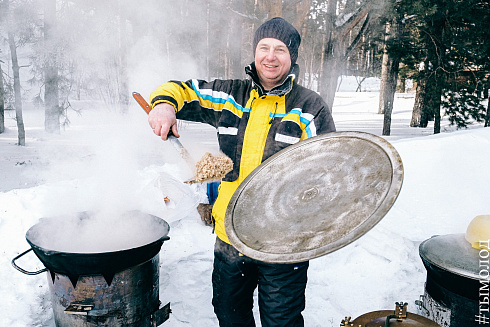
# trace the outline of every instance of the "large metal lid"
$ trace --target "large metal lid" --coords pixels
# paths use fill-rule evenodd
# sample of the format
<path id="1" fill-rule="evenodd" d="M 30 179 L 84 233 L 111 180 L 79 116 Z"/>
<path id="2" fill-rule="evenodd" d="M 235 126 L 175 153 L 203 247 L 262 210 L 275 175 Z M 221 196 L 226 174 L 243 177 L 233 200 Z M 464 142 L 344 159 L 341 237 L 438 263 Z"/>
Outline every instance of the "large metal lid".
<path id="1" fill-rule="evenodd" d="M 275 263 L 290 263 L 304 261 L 330 253 L 352 242 L 370 230 L 390 209 L 399 193 L 403 179 L 403 168 L 400 156 L 394 148 L 383 138 L 363 132 L 335 132 L 308 139 L 282 150 L 265 161 L 250 174 L 240 185 L 231 199 L 226 212 L 225 227 L 229 240 L 241 253 L 254 259 Z"/>
<path id="2" fill-rule="evenodd" d="M 399 326 L 414 327 L 440 327 L 440 325 L 433 321 L 425 317 L 407 311 L 408 304 L 396 302 L 395 310 L 387 310 L 373 311 L 362 315 L 351 322 L 349 317 L 342 321 L 341 326 L 352 326 L 373 327 L 386 326 L 395 327 Z"/>
<path id="3" fill-rule="evenodd" d="M 441 269 L 452 273 L 458 275 L 476 280 L 479 280 L 479 275 L 480 269 L 479 265 L 480 261 L 479 254 L 479 250 L 473 248 L 469 242 L 465 239 L 465 235 L 462 233 L 460 234 L 453 234 L 433 236 L 433 237 L 422 242 L 419 247 L 419 253 L 422 259 L 433 265 L 437 266 Z"/>

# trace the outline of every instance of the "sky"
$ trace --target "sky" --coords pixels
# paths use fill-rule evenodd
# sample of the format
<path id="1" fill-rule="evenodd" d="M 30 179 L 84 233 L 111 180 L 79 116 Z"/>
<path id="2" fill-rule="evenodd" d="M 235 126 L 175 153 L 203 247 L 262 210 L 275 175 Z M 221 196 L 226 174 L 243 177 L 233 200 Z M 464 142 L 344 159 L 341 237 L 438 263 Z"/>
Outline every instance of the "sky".
<path id="1" fill-rule="evenodd" d="M 109 214 L 109 222 L 122 211 L 137 210 L 162 218 L 170 224 L 169 240 L 164 243 L 160 252 L 159 287 L 162 304 L 170 303 L 173 312 L 163 326 L 217 326 L 212 306 L 211 274 L 215 236 L 210 228 L 202 223 L 196 209 L 197 203 L 205 201 L 204 186 L 183 184 L 190 172 L 173 147 L 152 134 L 145 114 L 135 103 L 127 115 L 122 116 L 110 110 L 87 104 L 81 115 L 71 113 L 71 124 L 58 135 L 44 134 L 42 111 L 27 107 L 24 113 L 26 128 L 26 147 L 16 147 L 17 133 L 12 111 L 6 114 L 6 132 L 0 135 L 0 210 L 0 297 L 7 299 L 0 307 L 0 326 L 20 327 L 31 326 L 54 326 L 50 295 L 46 273 L 34 276 L 25 275 L 15 270 L 9 263 L 15 256 L 29 248 L 24 234 L 43 217 L 68 216 L 81 211 L 99 210 Z M 334 252 L 311 261 L 309 271 L 304 315 L 306 326 L 338 326 L 345 316 L 357 317 L 371 311 L 393 309 L 395 301 L 406 301 L 410 312 L 418 313 L 415 303 L 424 292 L 426 272 L 419 255 L 418 245 L 434 235 L 462 234 L 475 216 L 490 213 L 488 194 L 490 175 L 486 173 L 490 155 L 490 130 L 476 124 L 465 130 L 456 130 L 443 120 L 441 134 L 432 135 L 432 125 L 424 129 L 408 127 L 415 94 L 396 95 L 392 120 L 392 135 L 386 138 L 401 156 L 404 169 L 403 185 L 394 205 L 378 224 L 358 240 Z M 383 117 L 377 114 L 378 94 L 376 81 L 367 81 L 361 93 L 352 92 L 353 81 L 345 79 L 335 99 L 333 114 L 338 131 L 361 131 L 381 135 Z M 212 128 L 198 124 L 180 124 L 181 141 L 196 160 L 206 152 L 217 153 L 216 133 Z M 28 271 L 40 269 L 44 266 L 31 252 L 17 263 Z M 135 237 L 145 232 L 136 226 L 131 229 Z M 169 205 L 163 201 L 165 195 L 172 199 Z M 258 322 L 257 301 L 253 311 Z"/>

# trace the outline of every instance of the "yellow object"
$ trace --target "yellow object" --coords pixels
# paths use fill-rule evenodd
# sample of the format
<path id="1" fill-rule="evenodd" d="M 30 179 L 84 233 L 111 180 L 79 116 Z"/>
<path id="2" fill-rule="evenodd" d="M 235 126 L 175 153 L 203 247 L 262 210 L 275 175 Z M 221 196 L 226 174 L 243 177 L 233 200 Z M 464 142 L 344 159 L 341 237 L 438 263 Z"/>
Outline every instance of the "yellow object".
<path id="1" fill-rule="evenodd" d="M 490 240 L 490 215 L 478 215 L 472 220 L 468 226 L 465 236 L 466 240 L 471 243 L 472 247 L 478 249 L 484 249 L 482 248 L 488 249 Z"/>
<path id="2" fill-rule="evenodd" d="M 224 222 L 226 210 L 232 196 L 240 184 L 262 161 L 266 141 L 271 124 L 271 114 L 285 114 L 284 96 L 269 96 L 260 98 L 256 90 L 252 90 L 251 97 L 246 106 L 247 108 L 251 108 L 249 117 L 243 141 L 239 175 L 238 179 L 232 182 L 221 181 L 218 197 L 213 207 L 212 215 L 215 219 L 215 231 L 217 236 L 226 243 L 230 243 L 226 234 Z"/>

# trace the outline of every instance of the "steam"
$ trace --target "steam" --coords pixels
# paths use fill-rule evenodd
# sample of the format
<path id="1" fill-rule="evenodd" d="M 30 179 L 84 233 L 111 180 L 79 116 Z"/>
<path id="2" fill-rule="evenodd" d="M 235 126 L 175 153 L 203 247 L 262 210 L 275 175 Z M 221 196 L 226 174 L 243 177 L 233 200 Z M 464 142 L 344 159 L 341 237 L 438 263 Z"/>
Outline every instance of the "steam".
<path id="1" fill-rule="evenodd" d="M 62 183 L 66 187 L 53 189 L 44 195 L 39 210 L 43 213 L 42 217 L 59 217 L 36 234 L 36 240 L 42 248 L 63 252 L 82 253 L 96 253 L 117 251 L 141 246 L 152 242 L 166 234 L 159 224 L 145 217 L 150 214 L 164 220 L 168 223 L 185 217 L 190 211 L 195 209 L 200 199 L 195 189 L 182 182 L 182 165 L 180 157 L 173 147 L 152 134 L 147 122 L 146 114 L 140 109 L 136 109 L 128 115 L 121 115 L 108 111 L 88 111 L 80 118 L 85 126 L 90 126 L 90 132 L 67 131 L 61 140 L 50 140 L 62 142 L 58 147 L 43 149 L 40 154 L 48 164 L 48 169 L 43 174 L 45 181 L 52 183 Z M 85 212 L 84 219 L 78 219 L 79 212 Z M 72 145 L 65 148 L 64 142 Z M 166 196 L 171 202 L 165 202 Z"/>
<path id="2" fill-rule="evenodd" d="M 37 178 L 46 184 L 58 184 L 40 197 L 33 214 L 42 217 L 63 216 L 42 233 L 42 245 L 57 250 L 72 252 L 103 252 L 124 249 L 150 242 L 157 237 L 152 226 L 145 225 L 125 213 L 137 211 L 153 214 L 169 222 L 182 218 L 197 206 L 198 196 L 196 192 L 178 181 L 188 179 L 183 174 L 185 169 L 175 149 L 152 134 L 148 126 L 146 114 L 130 99 L 128 112 L 122 116 L 120 108 L 109 107 L 109 104 L 119 103 L 118 84 L 123 75 L 119 69 L 125 62 L 128 98 L 132 91 L 138 91 L 148 100 L 150 92 L 168 80 L 196 78 L 204 78 L 204 56 L 198 57 L 206 50 L 205 32 L 199 29 L 205 25 L 203 11 L 198 4 L 189 7 L 177 2 L 150 1 L 144 6 L 136 2 L 126 1 L 118 2 L 119 6 L 103 2 L 91 3 L 83 1 L 58 8 L 57 27 L 59 46 L 60 76 L 74 74 L 69 99 L 72 106 L 80 115 L 68 108 L 68 118 L 71 123 L 58 135 L 46 135 L 33 160 L 45 167 Z M 42 88 L 35 84 L 30 90 L 25 80 L 30 79 L 26 70 L 22 82 L 26 99 L 32 99 Z M 29 139 L 30 114 L 42 114 L 42 110 L 29 110 L 25 115 L 27 134 Z M 90 218 L 78 221 L 72 217 L 79 212 L 91 212 Z M 196 28 L 181 28 L 183 19 L 194 24 Z M 0 52 L 0 58 L 7 62 L 6 52 Z M 164 203 L 165 196 L 171 199 L 170 203 Z M 185 144 L 189 148 L 199 146 Z"/>
<path id="3" fill-rule="evenodd" d="M 83 213 L 65 217 L 47 218 L 43 219 L 28 233 L 30 241 L 43 249 L 69 253 L 96 253 L 111 252 L 130 249 L 146 245 L 160 239 L 168 234 L 168 224 L 156 217 L 134 211 L 125 213 L 101 211 L 97 213 Z"/>

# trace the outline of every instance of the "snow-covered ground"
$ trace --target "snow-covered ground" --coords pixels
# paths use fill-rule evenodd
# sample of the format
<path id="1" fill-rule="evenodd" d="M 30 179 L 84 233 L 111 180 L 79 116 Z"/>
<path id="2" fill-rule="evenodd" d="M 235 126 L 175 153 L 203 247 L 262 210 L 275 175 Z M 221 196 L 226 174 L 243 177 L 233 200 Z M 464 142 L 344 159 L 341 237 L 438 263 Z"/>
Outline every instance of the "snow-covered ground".
<path id="1" fill-rule="evenodd" d="M 122 116 L 108 110 L 87 106 L 80 116 L 70 112 L 71 125 L 59 135 L 49 135 L 43 132 L 43 112 L 35 109 L 25 109 L 26 147 L 16 147 L 17 133 L 13 112 L 7 112 L 6 132 L 0 135 L 0 279 L 0 326 L 18 327 L 35 326 L 54 326 L 46 274 L 27 276 L 15 270 L 10 263 L 13 257 L 29 248 L 25 238 L 25 232 L 41 218 L 100 209 L 139 210 L 162 217 L 171 225 L 170 240 L 164 243 L 160 255 L 160 299 L 162 303 L 171 302 L 172 313 L 169 320 L 161 326 L 217 326 L 212 306 L 211 274 L 215 234 L 201 222 L 195 207 L 203 195 L 203 187 L 186 185 L 177 181 L 186 179 L 190 173 L 171 145 L 154 136 L 147 125 L 146 114 L 134 104 L 129 114 Z M 409 311 L 416 312 L 415 302 L 424 291 L 426 272 L 420 259 L 418 249 L 420 242 L 437 234 L 464 233 L 469 222 L 477 215 L 490 213 L 488 194 L 490 179 L 487 167 L 490 160 L 490 129 L 476 125 L 467 130 L 456 131 L 444 121 L 441 135 L 432 135 L 432 125 L 425 129 L 409 128 L 414 94 L 397 94 L 392 119 L 392 135 L 387 138 L 400 154 L 404 167 L 404 182 L 397 201 L 380 223 L 357 241 L 333 253 L 311 261 L 304 314 L 306 326 L 338 326 L 345 316 L 356 317 L 369 311 L 392 309 L 396 300 L 409 302 Z M 338 92 L 333 110 L 338 131 L 363 131 L 381 135 L 383 116 L 377 114 L 378 92 Z M 199 124 L 183 124 L 180 129 L 182 143 L 197 160 L 207 151 L 216 152 L 215 130 Z M 18 264 L 29 270 L 41 269 L 43 264 L 30 252 Z M 165 207 L 163 196 L 169 196 L 175 203 Z"/>

